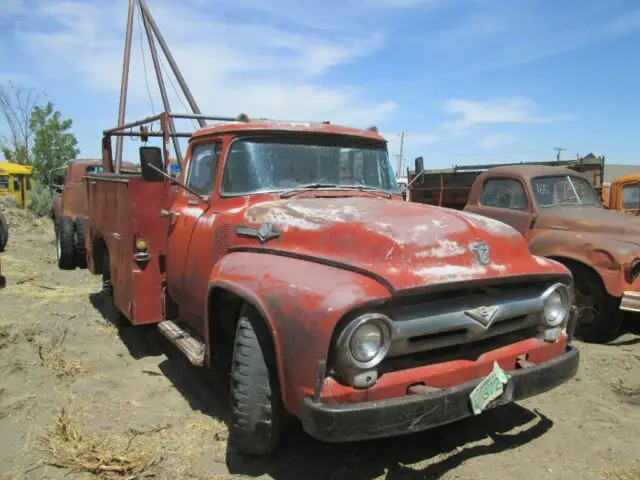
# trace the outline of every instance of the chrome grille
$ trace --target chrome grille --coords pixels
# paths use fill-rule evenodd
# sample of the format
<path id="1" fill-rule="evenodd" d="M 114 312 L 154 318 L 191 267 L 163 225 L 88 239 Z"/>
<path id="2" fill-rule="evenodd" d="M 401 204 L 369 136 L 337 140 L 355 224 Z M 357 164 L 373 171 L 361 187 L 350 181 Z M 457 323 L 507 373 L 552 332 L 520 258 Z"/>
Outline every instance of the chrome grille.
<path id="1" fill-rule="evenodd" d="M 531 331 L 540 324 L 540 316 L 544 307 L 543 293 L 549 285 L 545 283 L 511 290 L 497 290 L 477 291 L 454 299 L 430 300 L 391 308 L 386 312 L 394 321 L 391 346 L 387 357 L 395 357 L 471 343 L 486 339 L 523 331 Z"/>

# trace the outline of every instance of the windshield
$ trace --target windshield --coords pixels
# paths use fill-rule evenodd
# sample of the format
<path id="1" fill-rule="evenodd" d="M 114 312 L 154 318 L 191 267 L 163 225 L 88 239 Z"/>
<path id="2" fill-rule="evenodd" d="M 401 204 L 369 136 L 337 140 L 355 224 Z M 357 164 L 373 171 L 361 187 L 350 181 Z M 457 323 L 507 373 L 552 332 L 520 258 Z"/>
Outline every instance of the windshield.
<path id="1" fill-rule="evenodd" d="M 334 141 L 315 140 L 304 142 L 270 138 L 262 139 L 251 138 L 237 140 L 231 145 L 224 168 L 221 192 L 228 195 L 239 195 L 251 193 L 288 190 L 315 184 L 335 186 L 369 187 L 396 194 L 398 188 L 395 177 L 388 159 L 387 151 L 383 146 L 369 145 L 364 146 L 360 143 L 349 143 L 348 139 L 342 140 L 342 145 L 336 145 Z"/>
<path id="2" fill-rule="evenodd" d="M 539 177 L 532 180 L 533 191 L 536 201 L 540 207 L 550 207 L 571 205 L 592 206 L 601 206 L 598 197 L 590 183 L 582 178 L 571 176 L 551 176 L 547 177 Z"/>

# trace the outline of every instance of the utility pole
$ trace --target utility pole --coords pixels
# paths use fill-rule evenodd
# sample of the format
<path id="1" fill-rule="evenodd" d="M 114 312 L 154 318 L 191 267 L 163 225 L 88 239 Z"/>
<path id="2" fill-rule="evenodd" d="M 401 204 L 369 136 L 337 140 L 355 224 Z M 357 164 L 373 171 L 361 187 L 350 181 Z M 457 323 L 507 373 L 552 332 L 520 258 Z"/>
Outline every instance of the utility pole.
<path id="1" fill-rule="evenodd" d="M 406 132 L 403 131 L 398 134 L 400 137 L 400 150 L 398 155 L 396 155 L 397 157 L 397 167 L 396 174 L 397 178 L 402 176 L 403 161 L 404 139 Z"/>
<path id="2" fill-rule="evenodd" d="M 560 158 L 561 152 L 566 150 L 568 149 L 560 147 L 556 147 L 553 149 L 557 151 L 556 160 L 559 161 L 560 161 Z"/>

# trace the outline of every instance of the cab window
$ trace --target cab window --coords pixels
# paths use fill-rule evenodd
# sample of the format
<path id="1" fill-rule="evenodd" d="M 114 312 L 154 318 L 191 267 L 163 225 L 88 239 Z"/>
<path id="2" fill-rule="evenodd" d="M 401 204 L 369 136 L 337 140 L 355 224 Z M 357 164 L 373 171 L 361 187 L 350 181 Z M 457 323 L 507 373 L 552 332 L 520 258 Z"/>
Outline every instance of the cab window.
<path id="1" fill-rule="evenodd" d="M 219 141 L 214 143 L 200 144 L 195 146 L 192 152 L 187 181 L 187 186 L 194 191 L 205 196 L 211 194 L 216 176 L 220 156 L 221 146 Z"/>
<path id="2" fill-rule="evenodd" d="M 527 207 L 527 198 L 521 183 L 517 180 L 505 178 L 501 179 L 496 178 L 487 180 L 484 184 L 482 192 L 480 196 L 480 201 L 481 205 L 489 207 L 523 210 Z"/>
<path id="3" fill-rule="evenodd" d="M 0 175 L 0 189 L 8 190 L 9 186 L 9 177 L 6 175 Z"/>
<path id="4" fill-rule="evenodd" d="M 20 192 L 21 190 L 21 184 L 20 177 L 13 176 L 13 190 L 16 192 Z"/>
<path id="5" fill-rule="evenodd" d="M 640 209 L 640 184 L 631 184 L 623 187 L 622 209 Z"/>

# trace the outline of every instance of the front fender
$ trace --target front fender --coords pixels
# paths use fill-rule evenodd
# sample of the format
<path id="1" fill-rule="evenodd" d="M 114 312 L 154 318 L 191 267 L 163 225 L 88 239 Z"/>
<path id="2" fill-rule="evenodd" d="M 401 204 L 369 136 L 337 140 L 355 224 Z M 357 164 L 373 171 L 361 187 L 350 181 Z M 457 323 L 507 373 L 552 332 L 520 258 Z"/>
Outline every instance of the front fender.
<path id="1" fill-rule="evenodd" d="M 250 252 L 235 252 L 225 256 L 216 264 L 209 278 L 209 295 L 215 288 L 224 288 L 242 297 L 261 312 L 271 331 L 283 401 L 287 410 L 299 416 L 303 399 L 314 394 L 319 360 L 326 360 L 332 336 L 337 323 L 346 313 L 363 304 L 382 302 L 390 297 L 390 292 L 378 282 L 360 274 L 319 263 L 275 255 Z M 207 321 L 211 316 L 206 312 Z"/>
<path id="2" fill-rule="evenodd" d="M 583 234 L 578 232 L 544 230 L 536 232 L 530 240 L 530 249 L 532 253 L 546 257 L 565 258 L 591 267 L 601 278 L 609 295 L 620 298 L 627 284 L 625 277 L 625 270 L 634 259 L 640 257 L 640 247 L 632 243 L 617 240 L 593 234 Z"/>

